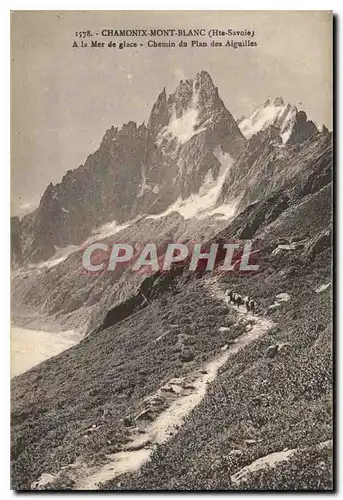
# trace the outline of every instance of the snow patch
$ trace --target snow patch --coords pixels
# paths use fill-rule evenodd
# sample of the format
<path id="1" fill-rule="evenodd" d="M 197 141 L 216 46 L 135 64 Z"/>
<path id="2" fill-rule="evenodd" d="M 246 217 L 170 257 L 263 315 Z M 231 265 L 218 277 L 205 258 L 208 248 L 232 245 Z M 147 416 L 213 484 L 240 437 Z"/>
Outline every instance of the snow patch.
<path id="1" fill-rule="evenodd" d="M 287 293 L 280 293 L 274 298 L 276 299 L 273 304 L 271 304 L 268 308 L 268 310 L 273 310 L 278 308 L 281 307 L 283 302 L 289 302 L 287 301 L 291 300 L 291 296 Z"/>
<path id="2" fill-rule="evenodd" d="M 298 247 L 293 243 L 291 244 L 281 244 L 279 245 L 273 250 L 271 255 L 277 255 L 283 250 L 294 250 Z"/>
<path id="3" fill-rule="evenodd" d="M 158 142 L 163 139 L 172 140 L 175 138 L 182 144 L 190 140 L 195 135 L 207 129 L 205 127 L 197 128 L 197 124 L 199 115 L 198 103 L 199 97 L 199 90 L 195 90 L 195 84 L 193 84 L 193 92 L 189 107 L 182 111 L 181 116 L 177 117 L 176 114 L 176 107 L 173 108 L 172 115 L 168 125 L 161 130 L 158 138 Z"/>
<path id="4" fill-rule="evenodd" d="M 66 209 L 62 206 L 61 208 L 64 213 L 69 213 L 69 210 Z"/>
<path id="5" fill-rule="evenodd" d="M 233 217 L 237 203 L 226 204 L 216 208 L 216 203 L 220 194 L 224 182 L 227 174 L 234 162 L 229 153 L 223 153 L 218 147 L 214 152 L 214 154 L 221 164 L 217 178 L 213 179 L 213 174 L 211 170 L 208 171 L 204 179 L 204 181 L 198 192 L 183 200 L 179 198 L 162 213 L 155 215 L 150 215 L 146 218 L 157 219 L 167 216 L 173 212 L 178 212 L 185 219 L 196 217 L 200 219 L 213 216 L 219 219 L 225 219 Z"/>
<path id="6" fill-rule="evenodd" d="M 135 219 L 125 224 L 119 225 L 114 221 L 107 223 L 92 231 L 92 236 L 85 240 L 82 245 L 69 245 L 65 247 L 60 248 L 55 246 L 56 253 L 49 259 L 45 261 L 41 262 L 37 264 L 31 264 L 27 267 L 30 269 L 40 269 L 47 268 L 49 269 L 56 266 L 64 261 L 72 254 L 83 249 L 90 244 L 101 240 L 111 236 L 125 229 L 137 220 Z"/>
<path id="7" fill-rule="evenodd" d="M 144 194 L 146 191 L 150 191 L 154 193 L 154 194 L 158 194 L 160 188 L 161 187 L 157 184 L 152 187 L 148 184 L 146 176 L 146 167 L 143 163 L 141 166 L 141 182 L 139 191 L 137 195 L 137 198 L 141 198 Z"/>
<path id="8" fill-rule="evenodd" d="M 245 118 L 238 124 L 241 131 L 244 136 L 249 139 L 255 134 L 265 129 L 271 125 L 277 126 L 280 130 L 280 136 L 284 144 L 288 141 L 291 135 L 296 118 L 297 110 L 296 106 L 284 105 L 282 100 L 276 100 L 272 101 L 267 101 L 266 105 L 253 111 L 253 113 L 246 118 Z"/>
<path id="9" fill-rule="evenodd" d="M 41 269 L 46 268 L 50 269 L 50 268 L 54 267 L 67 259 L 68 256 L 75 252 L 81 248 L 79 246 L 71 245 L 67 245 L 69 246 L 59 248 L 55 246 L 56 252 L 52 257 L 46 261 L 41 262 L 37 264 L 33 264 L 29 265 L 29 268 Z"/>
<path id="10" fill-rule="evenodd" d="M 296 120 L 297 110 L 295 107 L 291 107 L 288 113 L 281 126 L 280 130 L 280 134 L 283 144 L 286 144 L 288 140 L 289 140 L 293 130 L 294 125 Z"/>
<path id="11" fill-rule="evenodd" d="M 315 289 L 316 294 L 317 293 L 320 293 L 326 290 L 331 286 L 331 282 L 328 282 L 330 283 L 320 285 L 319 287 Z"/>
<path id="12" fill-rule="evenodd" d="M 133 221 L 125 223 L 120 225 L 115 220 L 104 224 L 92 231 L 92 236 L 87 239 L 82 245 L 82 248 L 94 242 L 104 239 L 113 235 L 129 227 Z"/>
<path id="13" fill-rule="evenodd" d="M 152 189 L 148 184 L 146 178 L 146 168 L 144 164 L 142 164 L 141 167 L 141 182 L 139 191 L 137 195 L 137 198 L 141 198 L 144 195 L 145 191 L 149 190 L 152 191 Z"/>

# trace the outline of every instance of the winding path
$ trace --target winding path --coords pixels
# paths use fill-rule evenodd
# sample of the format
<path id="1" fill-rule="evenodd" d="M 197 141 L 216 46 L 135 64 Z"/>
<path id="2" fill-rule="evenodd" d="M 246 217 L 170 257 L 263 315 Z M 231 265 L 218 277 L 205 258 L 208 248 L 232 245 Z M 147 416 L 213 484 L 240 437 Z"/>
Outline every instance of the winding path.
<path id="1" fill-rule="evenodd" d="M 270 320 L 248 313 L 241 308 L 231 305 L 229 307 L 238 313 L 239 320 L 245 318 L 250 326 L 248 330 L 235 340 L 233 344 L 224 347 L 222 352 L 213 358 L 196 371 L 192 380 L 191 391 L 182 391 L 165 410 L 161 412 L 153 422 L 145 428 L 145 435 L 138 435 L 123 451 L 107 456 L 108 462 L 99 466 L 90 466 L 78 462 L 62 469 L 57 475 L 43 474 L 39 480 L 32 484 L 32 489 L 43 489 L 52 487 L 57 479 L 68 478 L 74 482 L 73 490 L 96 490 L 100 488 L 100 484 L 116 478 L 124 473 L 138 471 L 142 465 L 149 460 L 157 444 L 165 443 L 174 435 L 183 424 L 186 416 L 201 402 L 206 393 L 208 385 L 216 378 L 219 369 L 225 364 L 229 357 L 233 355 L 266 333 L 274 325 Z M 225 301 L 225 293 L 217 281 L 205 281 L 207 292 L 216 298 Z"/>

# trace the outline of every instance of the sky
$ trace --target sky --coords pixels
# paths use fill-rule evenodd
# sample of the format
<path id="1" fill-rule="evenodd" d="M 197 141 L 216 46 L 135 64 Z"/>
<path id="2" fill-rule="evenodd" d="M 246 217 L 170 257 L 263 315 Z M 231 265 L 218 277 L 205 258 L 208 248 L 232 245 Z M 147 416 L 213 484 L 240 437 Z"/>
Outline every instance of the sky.
<path id="1" fill-rule="evenodd" d="M 284 100 L 305 110 L 309 118 L 319 125 L 332 126 L 332 20 L 330 11 L 135 11 L 17 11 L 11 13 L 11 213 L 17 216 L 32 210 L 38 203 L 48 183 L 58 183 L 66 171 L 84 163 L 88 155 L 97 149 L 106 130 L 132 120 L 139 124 L 148 119 L 152 106 L 164 86 L 170 94 L 183 78 L 193 78 L 198 71 L 207 70 L 218 88 L 220 97 L 236 119 L 248 113 L 271 97 L 282 96 Z M 73 48 L 76 31 L 89 30 L 95 33 L 105 29 L 132 29 L 136 28 L 219 29 L 254 30 L 258 46 L 250 49 L 214 48 L 129 48 L 120 50 L 112 48 Z M 102 41 L 137 41 L 145 44 L 150 38 L 94 37 Z M 180 41 L 175 37 L 160 37 L 158 41 Z M 191 41 L 197 37 L 183 38 Z"/>

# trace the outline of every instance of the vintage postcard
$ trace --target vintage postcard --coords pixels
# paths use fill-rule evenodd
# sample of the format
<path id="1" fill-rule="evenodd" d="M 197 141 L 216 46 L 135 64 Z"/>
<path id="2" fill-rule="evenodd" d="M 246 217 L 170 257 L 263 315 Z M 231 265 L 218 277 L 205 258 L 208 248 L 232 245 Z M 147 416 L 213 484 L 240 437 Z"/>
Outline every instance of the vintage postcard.
<path id="1" fill-rule="evenodd" d="M 333 151 L 333 16 L 331 11 L 38 11 L 11 11 L 11 485 L 13 490 L 70 490 L 187 491 L 333 490 L 333 343 L 332 339 Z"/>

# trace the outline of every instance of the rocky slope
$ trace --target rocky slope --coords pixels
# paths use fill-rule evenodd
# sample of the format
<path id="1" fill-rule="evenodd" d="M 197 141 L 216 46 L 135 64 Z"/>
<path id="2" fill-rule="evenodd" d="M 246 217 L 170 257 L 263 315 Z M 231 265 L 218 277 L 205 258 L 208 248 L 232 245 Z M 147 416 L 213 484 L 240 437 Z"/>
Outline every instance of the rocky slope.
<path id="1" fill-rule="evenodd" d="M 332 138 L 330 133 L 318 133 L 303 143 L 292 145 L 281 146 L 277 128 L 271 125 L 264 131 L 259 132 L 250 139 L 245 149 L 234 166 L 227 172 L 218 201 L 220 203 L 226 204 L 238 199 L 237 211 L 268 196 L 277 189 L 290 183 L 295 183 L 295 179 L 305 177 L 314 171 L 320 176 L 325 174 L 331 163 L 331 144 Z"/>
<path id="2" fill-rule="evenodd" d="M 174 435 L 156 449 L 148 463 L 137 472 L 110 480 L 99 486 L 106 489 L 332 489 L 332 455 L 329 442 L 332 437 L 332 376 L 331 299 L 331 269 L 327 264 L 331 258 L 331 167 L 329 162 L 321 177 L 319 169 L 299 174 L 296 183 L 277 191 L 270 197 L 248 207 L 214 238 L 237 236 L 248 230 L 261 249 L 260 272 L 252 276 L 193 275 L 187 271 L 170 287 L 162 276 L 151 277 L 146 284 L 145 295 L 158 278 L 160 285 L 149 297 L 149 305 L 135 307 L 118 323 L 92 333 L 78 345 L 15 378 L 12 384 L 12 438 L 13 486 L 18 489 L 42 488 L 53 489 L 76 488 L 86 471 L 100 470 L 113 454 L 129 450 L 137 435 L 146 432 L 146 422 L 153 422 L 168 406 L 177 393 L 161 390 L 172 379 L 186 377 L 191 392 L 192 377 L 210 360 L 244 332 L 248 325 L 237 321 L 237 312 L 228 312 L 220 296 L 227 285 L 256 298 L 258 304 L 257 317 L 267 317 L 274 325 L 264 335 L 230 357 L 206 395 Z M 288 459 L 255 470 L 252 464 L 258 459 L 292 450 Z M 152 398 L 157 391 L 160 395 L 151 407 Z M 289 296 L 287 300 L 279 300 L 280 293 Z"/>
<path id="3" fill-rule="evenodd" d="M 283 201 L 276 202 L 272 195 L 280 187 L 293 186 L 294 195 L 301 189 L 306 190 L 323 185 L 331 179 L 331 136 L 326 134 L 318 134 L 304 144 L 293 146 L 289 145 L 281 149 L 270 140 L 271 129 L 260 133 L 252 137 L 236 163 L 225 175 L 221 189 L 216 188 L 218 194 L 217 205 L 212 214 L 202 218 L 196 217 L 186 218 L 176 211 L 172 211 L 165 216 L 153 219 L 144 216 L 121 228 L 116 234 L 105 237 L 93 237 L 107 243 L 124 242 L 135 245 L 153 241 L 163 249 L 168 242 L 188 242 L 194 240 L 201 243 L 215 236 L 220 230 L 228 226 L 228 218 L 222 216 L 228 206 L 237 205 L 236 222 L 233 223 L 237 230 L 231 237 L 251 238 L 255 224 L 259 223 L 260 217 L 256 203 L 264 203 L 265 197 L 270 197 L 270 209 L 269 219 L 276 216 L 293 202 L 284 196 Z M 76 329 L 83 333 L 87 333 L 101 322 L 107 310 L 124 300 L 135 290 L 143 278 L 125 267 L 120 268 L 114 272 L 104 272 L 91 275 L 84 270 L 81 259 L 85 245 L 72 247 L 70 256 L 61 261 L 57 258 L 35 267 L 23 267 L 12 273 L 12 316 L 18 325 L 41 329 L 47 325 L 54 325 L 56 329 Z M 251 204 L 253 217 L 245 208 Z M 204 202 L 205 197 L 199 197 L 200 203 Z M 188 202 L 184 208 L 192 204 Z M 301 190 L 299 196 L 304 194 Z"/>
<path id="4" fill-rule="evenodd" d="M 82 252 L 91 241 L 102 240 L 109 243 L 121 241 L 133 244 L 154 241 L 163 248 L 167 242 L 205 241 L 226 225 L 228 220 L 251 204 L 264 199 L 277 189 L 302 176 L 323 174 L 330 163 L 331 135 L 326 131 L 320 133 L 304 120 L 304 113 L 284 104 L 280 98 L 270 100 L 248 118 L 253 135 L 247 133 L 247 121 L 238 123 L 248 140 L 244 138 L 231 114 L 224 105 L 208 73 L 202 70 L 193 80 L 183 80 L 169 97 L 163 89 L 154 105 L 147 125 L 130 122 L 119 129 L 113 127 L 107 131 L 98 150 L 87 158 L 85 164 L 67 173 L 58 185 L 49 185 L 37 209 L 21 219 L 12 218 L 12 262 L 15 269 L 12 281 L 12 310 L 15 323 L 36 328 L 76 329 L 85 334 L 101 322 L 106 310 L 128 297 L 142 280 L 121 269 L 114 273 L 89 276 L 82 267 Z M 284 145 L 280 136 L 286 126 L 290 134 Z M 291 109 L 294 120 L 286 119 Z M 312 132 L 306 136 L 308 125 Z"/>
<path id="5" fill-rule="evenodd" d="M 154 105 L 147 125 L 127 124 L 107 131 L 98 150 L 80 167 L 66 174 L 59 185 L 48 187 L 36 212 L 12 221 L 12 316 L 17 325 L 79 330 L 86 335 L 79 344 L 12 379 L 12 487 L 19 490 L 84 488 L 93 477 L 92 487 L 107 489 L 207 489 L 224 490 L 247 489 L 332 489 L 332 305 L 331 290 L 332 226 L 332 133 L 315 130 L 304 114 L 276 99 L 238 125 L 224 105 L 208 73 L 202 71 L 192 80 L 183 81 L 169 97 L 163 89 Z M 251 238 L 258 251 L 260 270 L 255 274 L 189 272 L 183 264 L 173 273 L 140 274 L 122 266 L 114 272 L 86 273 L 82 265 L 83 250 L 92 242 L 140 244 L 154 240 L 163 255 L 168 242 L 220 243 Z M 257 299 L 257 312 L 250 316 L 223 301 L 226 286 Z M 201 385 L 219 359 L 221 368 L 208 384 Z M 132 469 L 131 453 L 150 458 Z M 174 410 L 192 400 L 179 422 Z M 116 477 L 111 467 L 119 460 L 124 466 Z"/>

